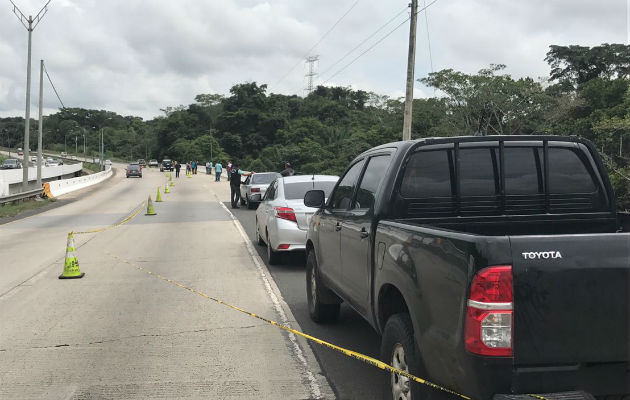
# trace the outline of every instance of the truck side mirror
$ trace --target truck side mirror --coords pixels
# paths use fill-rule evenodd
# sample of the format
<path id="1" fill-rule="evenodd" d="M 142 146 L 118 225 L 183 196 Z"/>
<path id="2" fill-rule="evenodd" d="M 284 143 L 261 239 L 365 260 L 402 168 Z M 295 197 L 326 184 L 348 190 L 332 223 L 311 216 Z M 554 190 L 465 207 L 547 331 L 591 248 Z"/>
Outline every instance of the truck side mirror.
<path id="1" fill-rule="evenodd" d="M 319 208 L 323 207 L 325 202 L 325 195 L 324 191 L 320 190 L 310 190 L 305 193 L 304 199 L 304 205 L 308 207 Z"/>

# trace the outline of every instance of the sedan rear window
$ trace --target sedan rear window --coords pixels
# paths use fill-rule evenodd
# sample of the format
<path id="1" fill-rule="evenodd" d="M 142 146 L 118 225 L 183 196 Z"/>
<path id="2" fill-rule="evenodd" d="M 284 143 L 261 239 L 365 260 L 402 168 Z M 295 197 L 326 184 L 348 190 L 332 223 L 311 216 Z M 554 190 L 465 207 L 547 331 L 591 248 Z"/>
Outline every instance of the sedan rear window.
<path id="1" fill-rule="evenodd" d="M 273 180 L 277 178 L 279 176 L 276 174 L 254 174 L 251 180 L 251 184 L 269 184 L 274 181 Z"/>
<path id="2" fill-rule="evenodd" d="M 327 199 L 336 183 L 335 181 L 315 181 L 313 182 L 306 182 L 284 183 L 284 191 L 285 199 L 290 200 L 299 199 L 303 199 L 307 191 L 312 190 L 323 190 Z"/>
<path id="3" fill-rule="evenodd" d="M 138 170 L 140 169 L 139 165 L 132 164 L 127 167 L 128 170 Z"/>

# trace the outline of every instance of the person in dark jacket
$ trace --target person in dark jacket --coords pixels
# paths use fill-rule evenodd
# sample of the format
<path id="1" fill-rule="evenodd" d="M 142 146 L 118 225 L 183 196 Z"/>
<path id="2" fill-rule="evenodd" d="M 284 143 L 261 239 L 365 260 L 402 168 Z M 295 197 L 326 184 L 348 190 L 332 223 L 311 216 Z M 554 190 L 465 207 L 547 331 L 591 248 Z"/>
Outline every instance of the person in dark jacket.
<path id="1" fill-rule="evenodd" d="M 176 161 L 175 162 L 175 166 L 174 166 L 176 174 L 176 178 L 178 178 L 180 173 L 181 165 L 181 164 Z"/>
<path id="2" fill-rule="evenodd" d="M 231 200 L 231 204 L 232 208 L 236 209 L 240 208 L 238 205 L 241 198 L 240 193 L 241 177 L 242 175 L 247 176 L 255 174 L 253 171 L 242 171 L 239 166 L 235 162 L 232 166 L 230 178 Z"/>
<path id="3" fill-rule="evenodd" d="M 294 171 L 291 167 L 290 163 L 288 162 L 286 163 L 285 164 L 285 169 L 281 172 L 281 176 L 285 177 L 288 176 L 292 176 L 294 175 Z"/>

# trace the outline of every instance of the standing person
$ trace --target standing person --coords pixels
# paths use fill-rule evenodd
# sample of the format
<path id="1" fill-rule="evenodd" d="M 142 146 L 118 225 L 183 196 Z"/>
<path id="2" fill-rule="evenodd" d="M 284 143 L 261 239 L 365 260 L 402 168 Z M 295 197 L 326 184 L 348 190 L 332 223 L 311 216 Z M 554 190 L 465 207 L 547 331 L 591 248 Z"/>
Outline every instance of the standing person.
<path id="1" fill-rule="evenodd" d="M 211 172 L 211 163 L 208 161 L 207 161 L 205 166 L 206 168 L 206 174 L 210 174 Z"/>
<path id="2" fill-rule="evenodd" d="M 176 174 L 176 178 L 178 178 L 180 173 L 181 165 L 181 164 L 176 161 L 175 162 L 175 166 L 174 166 Z"/>
<path id="3" fill-rule="evenodd" d="M 219 162 L 218 161 L 215 165 L 215 170 L 216 176 L 215 181 L 219 183 L 220 179 L 222 171 L 222 164 Z"/>
<path id="4" fill-rule="evenodd" d="M 288 176 L 292 176 L 294 175 L 294 171 L 291 167 L 290 163 L 286 161 L 285 165 L 285 169 L 281 172 L 281 176 L 285 177 Z"/>
<path id="5" fill-rule="evenodd" d="M 238 164 L 235 163 L 232 168 L 230 179 L 231 199 L 231 204 L 233 209 L 241 208 L 238 205 L 241 199 L 240 193 L 241 177 L 242 175 L 247 176 L 254 174 L 253 171 L 248 172 L 240 170 Z"/>
<path id="6" fill-rule="evenodd" d="M 191 161 L 191 166 L 192 174 L 196 174 L 197 172 L 197 162 L 195 161 Z"/>
<path id="7" fill-rule="evenodd" d="M 228 160 L 227 167 L 226 166 L 227 177 L 228 181 L 231 181 L 231 175 L 233 166 L 230 160 Z"/>

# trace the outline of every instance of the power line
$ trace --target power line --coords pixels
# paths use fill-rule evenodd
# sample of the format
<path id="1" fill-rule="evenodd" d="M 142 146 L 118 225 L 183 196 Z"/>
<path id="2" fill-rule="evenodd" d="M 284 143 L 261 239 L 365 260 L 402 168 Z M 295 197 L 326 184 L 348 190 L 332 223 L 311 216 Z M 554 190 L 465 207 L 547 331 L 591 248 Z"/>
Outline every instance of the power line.
<path id="1" fill-rule="evenodd" d="M 430 62 L 431 72 L 434 72 L 433 61 L 432 57 L 431 44 L 428 22 L 428 11 L 425 11 L 425 24 L 427 36 L 428 45 L 428 49 Z M 426 10 L 426 0 L 424 0 L 424 5 Z"/>
<path id="2" fill-rule="evenodd" d="M 357 60 L 375 47 L 388 37 L 402 26 L 408 21 L 409 21 L 411 17 L 409 17 L 403 21 L 393 29 L 390 31 L 371 46 L 361 53 L 351 61 L 332 75 L 327 78 L 327 79 L 321 83 L 324 84 L 328 82 L 333 78 L 342 72 L 350 66 Z M 419 10 L 416 14 L 421 12 L 425 10 L 439 0 L 434 0 Z"/>
<path id="3" fill-rule="evenodd" d="M 66 108 L 59 95 L 50 77 L 46 67 L 44 66 L 44 71 L 53 89 L 53 90 L 62 106 L 62 108 Z"/>
<path id="4" fill-rule="evenodd" d="M 324 75 L 331 70 L 342 61 L 357 49 L 360 47 L 377 34 L 398 17 L 406 11 L 408 7 L 406 6 L 399 12 L 393 17 L 362 41 L 349 51 L 342 57 L 330 66 L 323 72 L 319 75 Z"/>
<path id="5" fill-rule="evenodd" d="M 324 34 L 306 53 L 295 65 L 291 67 L 287 73 L 279 80 L 274 84 L 277 85 L 285 79 L 298 65 L 302 63 L 302 60 L 308 57 L 313 49 L 315 49 L 334 29 L 350 12 L 358 3 L 361 0 L 356 0 L 352 5 Z"/>

